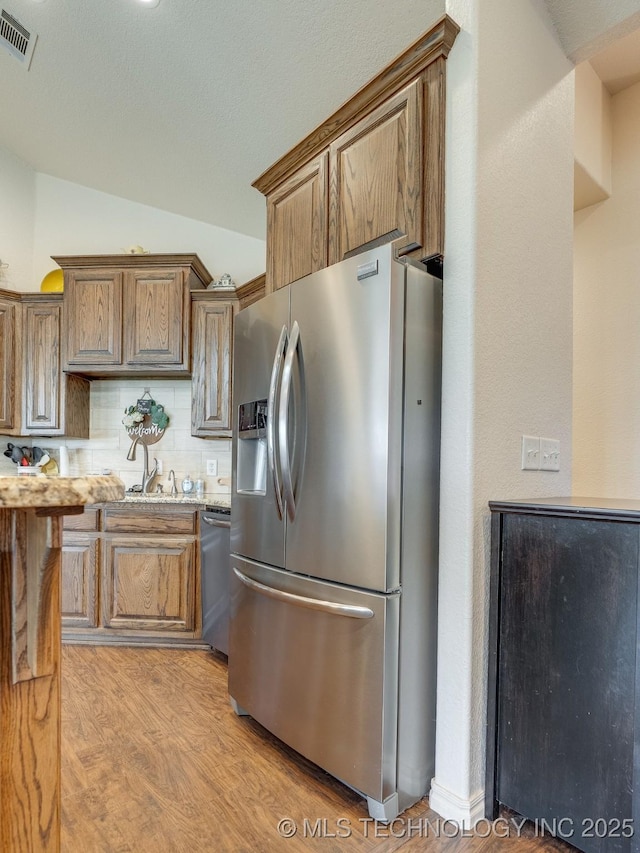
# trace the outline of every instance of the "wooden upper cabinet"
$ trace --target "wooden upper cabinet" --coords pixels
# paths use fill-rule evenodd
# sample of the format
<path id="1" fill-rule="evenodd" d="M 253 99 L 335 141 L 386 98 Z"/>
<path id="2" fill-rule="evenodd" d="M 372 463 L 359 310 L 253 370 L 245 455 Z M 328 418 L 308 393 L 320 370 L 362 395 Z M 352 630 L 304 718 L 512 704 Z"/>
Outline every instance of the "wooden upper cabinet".
<path id="1" fill-rule="evenodd" d="M 422 188 L 424 179 L 422 165 L 422 80 L 418 79 L 355 125 L 330 145 L 331 204 L 330 215 L 329 263 L 334 263 L 364 248 L 385 240 L 403 238 L 400 245 L 409 249 L 420 248 L 423 243 L 422 210 Z"/>
<path id="2" fill-rule="evenodd" d="M 122 302 L 123 272 L 111 270 L 72 270 L 65 274 L 64 294 L 65 308 L 66 369 L 76 365 L 120 365 L 122 358 Z"/>
<path id="3" fill-rule="evenodd" d="M 79 438 L 88 438 L 90 429 L 90 392 L 88 380 L 74 375 L 67 375 L 62 372 L 61 341 L 62 315 L 62 297 L 38 294 L 23 295 L 23 313 L 24 347 L 28 357 L 24 359 L 23 376 L 23 431 L 28 434 L 39 435 L 63 435 Z"/>
<path id="4" fill-rule="evenodd" d="M 188 353 L 189 338 L 188 334 L 189 316 L 184 306 L 185 294 L 188 300 L 188 292 L 183 288 L 181 271 L 168 269 L 155 271 L 133 271 L 127 273 L 124 296 L 125 316 L 131 320 L 124 323 L 126 363 L 130 365 L 170 364 L 181 365 L 185 362 L 185 345 Z"/>
<path id="5" fill-rule="evenodd" d="M 95 376 L 148 374 L 168 376 L 185 374 L 191 372 L 190 321 L 190 291 L 206 288 L 212 278 L 196 255 L 119 255 L 115 256 L 78 256 L 53 258 L 64 269 L 65 285 L 64 297 L 66 354 L 64 360 L 64 369 L 69 372 Z"/>
<path id="6" fill-rule="evenodd" d="M 445 74 L 446 59 L 460 28 L 446 15 L 335 112 L 252 184 L 267 197 L 267 293 L 347 256 L 383 242 L 395 240 L 398 252 L 420 261 L 443 253 Z"/>
<path id="7" fill-rule="evenodd" d="M 61 326 L 62 294 L 14 293 L 5 290 L 0 298 L 0 429 L 10 435 L 39 436 L 62 435 L 79 438 L 88 438 L 90 425 L 89 382 L 81 377 L 63 374 L 61 368 Z"/>
<path id="8" fill-rule="evenodd" d="M 223 300 L 208 292 L 204 294 L 194 294 L 192 306 L 193 359 L 192 380 L 192 435 L 203 437 L 214 435 L 231 435 L 231 373 L 233 317 L 238 307 L 237 300 Z"/>
<path id="9" fill-rule="evenodd" d="M 16 395 L 18 391 L 16 375 L 19 366 L 16 362 L 17 357 L 16 336 L 20 306 L 15 295 L 7 293 L 6 296 L 0 296 L 0 430 L 5 431 L 14 429 L 18 416 Z"/>
<path id="10" fill-rule="evenodd" d="M 267 198 L 267 226 L 269 238 L 267 245 L 267 274 L 274 290 L 286 285 L 327 265 L 328 167 L 328 152 L 324 153 L 302 168 Z"/>

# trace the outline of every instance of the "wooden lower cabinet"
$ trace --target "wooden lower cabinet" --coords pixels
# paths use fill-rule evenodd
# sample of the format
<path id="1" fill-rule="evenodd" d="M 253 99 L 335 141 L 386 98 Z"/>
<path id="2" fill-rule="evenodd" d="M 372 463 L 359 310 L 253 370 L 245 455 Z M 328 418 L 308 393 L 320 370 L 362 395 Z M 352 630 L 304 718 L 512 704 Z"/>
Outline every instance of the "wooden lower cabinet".
<path id="1" fill-rule="evenodd" d="M 141 502 L 137 505 L 123 504 L 102 506 L 91 516 L 65 517 L 62 563 L 62 624 L 64 641 L 101 644 L 120 643 L 154 645 L 197 644 L 201 635 L 199 543 L 197 510 L 191 507 Z"/>
<path id="2" fill-rule="evenodd" d="M 115 535 L 106 537 L 103 542 L 102 601 L 102 627 L 141 632 L 172 631 L 192 631 L 194 627 L 194 587 L 196 542 L 194 538 L 183 538 L 160 536 L 143 538 L 132 536 Z"/>
<path id="3" fill-rule="evenodd" d="M 65 532 L 63 536 L 62 561 L 62 581 L 61 612 L 63 629 L 71 627 L 80 628 L 95 628 L 98 624 L 97 594 L 98 586 L 98 547 L 99 543 L 97 534 Z"/>

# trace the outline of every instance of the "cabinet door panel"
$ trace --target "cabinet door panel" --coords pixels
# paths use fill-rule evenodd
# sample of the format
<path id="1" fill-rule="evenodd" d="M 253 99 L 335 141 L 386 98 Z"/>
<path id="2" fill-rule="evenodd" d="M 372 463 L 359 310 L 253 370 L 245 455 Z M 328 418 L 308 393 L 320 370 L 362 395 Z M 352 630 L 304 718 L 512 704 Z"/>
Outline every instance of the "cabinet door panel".
<path id="1" fill-rule="evenodd" d="M 183 309 L 184 291 L 181 271 L 169 270 L 128 271 L 125 293 L 125 315 L 127 319 L 125 326 L 126 363 L 132 365 L 180 364 L 183 360 Z"/>
<path id="2" fill-rule="evenodd" d="M 267 293 L 327 266 L 327 162 L 328 156 L 325 152 L 298 172 L 269 195 L 267 202 L 268 233 L 267 256 Z"/>
<path id="3" fill-rule="evenodd" d="M 102 610 L 103 627 L 109 628 L 159 631 L 194 630 L 194 598 L 195 538 L 163 538 L 160 542 L 156 539 L 120 536 L 103 539 Z"/>
<path id="4" fill-rule="evenodd" d="M 227 304 L 200 302 L 193 303 L 193 344 L 194 360 L 192 374 L 192 435 L 203 436 L 231 430 L 230 413 L 231 385 L 231 348 L 233 307 Z"/>
<path id="5" fill-rule="evenodd" d="M 96 536 L 64 533 L 61 574 L 62 579 L 61 594 L 61 611 L 63 628 L 76 627 L 94 628 L 97 624 L 98 611 L 97 588 L 98 558 L 98 540 Z"/>
<path id="6" fill-rule="evenodd" d="M 58 430 L 61 425 L 61 392 L 60 335 L 61 305 L 28 305 L 24 305 L 24 316 L 27 358 L 25 366 L 25 418 L 24 425 L 27 430 Z"/>
<path id="7" fill-rule="evenodd" d="M 385 240 L 404 237 L 402 244 L 407 250 L 421 246 L 423 242 L 423 148 L 422 140 L 423 92 L 422 79 L 418 79 L 353 126 L 330 146 L 330 179 L 329 262 L 334 263 L 355 252 Z"/>
<path id="8" fill-rule="evenodd" d="M 579 831 L 588 819 L 623 820 L 632 817 L 637 599 L 639 545 L 637 524 L 506 514 L 504 520 L 502 547 L 502 584 L 500 597 L 497 800 L 529 818 L 564 819 Z M 628 851 L 629 838 L 575 836 L 570 842 L 587 851 Z"/>
<path id="9" fill-rule="evenodd" d="M 64 323 L 67 352 L 65 366 L 82 365 L 120 365 L 122 352 L 122 296 L 123 276 L 121 272 L 110 270 L 92 270 L 88 271 L 65 271 Z"/>
<path id="10" fill-rule="evenodd" d="M 14 360 L 15 347 L 16 307 L 9 302 L 0 301 L 0 429 L 10 429 L 14 427 L 16 403 L 15 398 L 16 388 L 15 383 L 16 365 Z"/>

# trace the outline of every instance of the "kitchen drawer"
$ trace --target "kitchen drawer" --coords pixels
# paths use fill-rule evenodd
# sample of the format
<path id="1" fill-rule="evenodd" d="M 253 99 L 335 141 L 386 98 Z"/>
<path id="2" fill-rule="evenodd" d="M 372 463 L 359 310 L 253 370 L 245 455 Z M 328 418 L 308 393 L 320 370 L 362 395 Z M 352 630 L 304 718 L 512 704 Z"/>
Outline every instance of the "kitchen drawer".
<path id="1" fill-rule="evenodd" d="M 63 526 L 64 530 L 85 531 L 94 532 L 99 530 L 100 512 L 98 508 L 90 506 L 86 506 L 82 514 L 68 515 L 64 516 Z"/>
<path id="2" fill-rule="evenodd" d="M 173 507 L 146 506 L 131 508 L 109 508 L 104 511 L 103 531 L 110 533 L 123 533 L 162 534 L 166 535 L 177 534 L 197 534 L 197 512 L 191 509 L 187 510 Z"/>

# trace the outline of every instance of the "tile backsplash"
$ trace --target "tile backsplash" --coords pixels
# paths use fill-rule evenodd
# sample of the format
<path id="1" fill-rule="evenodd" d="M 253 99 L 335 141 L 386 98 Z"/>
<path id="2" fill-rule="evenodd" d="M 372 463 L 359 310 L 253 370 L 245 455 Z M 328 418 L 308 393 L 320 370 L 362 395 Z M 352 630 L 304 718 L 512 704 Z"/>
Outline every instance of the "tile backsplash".
<path id="1" fill-rule="evenodd" d="M 163 405 L 170 419 L 164 435 L 157 443 L 149 446 L 149 465 L 153 467 L 155 457 L 162 462 L 164 472 L 156 477 L 154 484 L 163 483 L 165 493 L 169 491 L 168 471 L 174 470 L 179 491 L 182 479 L 188 473 L 194 481 L 199 478 L 204 480 L 206 493 L 230 494 L 228 483 L 231 475 L 231 439 L 204 439 L 191 436 L 191 379 L 124 379 L 92 380 L 91 387 L 90 439 L 2 437 L 2 450 L 6 449 L 6 442 L 27 446 L 34 445 L 44 448 L 58 461 L 60 445 L 67 445 L 69 456 L 70 475 L 79 476 L 108 470 L 122 479 L 127 488 L 142 482 L 143 450 L 138 446 L 135 461 L 129 462 L 126 458 L 132 442 L 122 422 L 125 408 L 136 403 L 148 386 L 154 400 Z M 0 474 L 13 474 L 16 466 L 7 458 L 0 454 Z M 206 462 L 209 458 L 217 460 L 217 476 L 206 476 Z"/>

